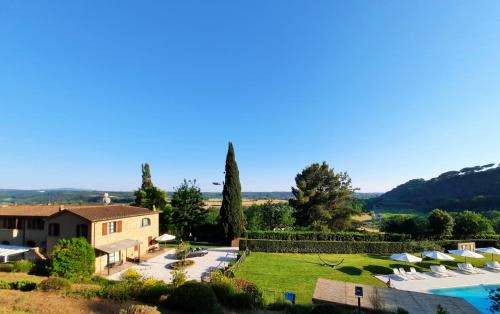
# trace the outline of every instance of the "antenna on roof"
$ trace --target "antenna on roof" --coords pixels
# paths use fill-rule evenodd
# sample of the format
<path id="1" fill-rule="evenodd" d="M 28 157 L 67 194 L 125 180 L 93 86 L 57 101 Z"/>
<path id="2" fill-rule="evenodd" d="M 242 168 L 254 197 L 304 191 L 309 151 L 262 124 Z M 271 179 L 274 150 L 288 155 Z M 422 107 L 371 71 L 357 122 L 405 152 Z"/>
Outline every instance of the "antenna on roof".
<path id="1" fill-rule="evenodd" d="M 105 205 L 109 205 L 111 202 L 111 200 L 108 193 L 104 193 L 103 200 L 102 200 Z"/>

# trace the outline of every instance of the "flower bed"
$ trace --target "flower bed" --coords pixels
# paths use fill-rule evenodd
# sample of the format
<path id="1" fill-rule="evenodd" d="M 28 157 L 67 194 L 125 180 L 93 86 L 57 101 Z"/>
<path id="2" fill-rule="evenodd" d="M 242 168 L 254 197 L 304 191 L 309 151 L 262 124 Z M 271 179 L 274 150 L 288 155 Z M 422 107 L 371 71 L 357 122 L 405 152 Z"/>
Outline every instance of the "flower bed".
<path id="1" fill-rule="evenodd" d="M 170 264 L 169 264 L 171 269 L 178 270 L 184 269 L 194 264 L 194 261 L 192 260 L 180 260 L 182 261 L 177 261 Z"/>

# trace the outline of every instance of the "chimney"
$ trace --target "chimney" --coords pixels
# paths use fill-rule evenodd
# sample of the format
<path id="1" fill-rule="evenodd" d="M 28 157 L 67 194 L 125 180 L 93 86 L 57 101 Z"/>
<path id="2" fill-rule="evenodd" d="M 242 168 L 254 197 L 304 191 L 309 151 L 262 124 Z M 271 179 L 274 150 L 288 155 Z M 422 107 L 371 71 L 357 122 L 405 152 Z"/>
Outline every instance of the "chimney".
<path id="1" fill-rule="evenodd" d="M 59 211 L 63 211 L 64 209 L 64 205 L 59 205 Z"/>
<path id="2" fill-rule="evenodd" d="M 152 211 L 156 211 L 157 210 L 155 205 L 153 205 L 152 210 Z"/>

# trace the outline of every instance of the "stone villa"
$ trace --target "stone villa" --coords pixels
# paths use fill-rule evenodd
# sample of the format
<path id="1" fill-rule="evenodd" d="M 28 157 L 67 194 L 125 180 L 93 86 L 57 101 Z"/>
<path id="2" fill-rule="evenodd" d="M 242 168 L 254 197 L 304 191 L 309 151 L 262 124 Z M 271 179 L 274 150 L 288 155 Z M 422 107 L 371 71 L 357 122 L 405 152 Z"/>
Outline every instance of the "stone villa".
<path id="1" fill-rule="evenodd" d="M 21 205 L 15 206 L 0 207 L 0 244 L 5 245 L 32 247 L 32 252 L 40 258 L 49 257 L 54 247 L 60 239 L 69 239 L 75 237 L 84 237 L 95 248 L 96 258 L 96 273 L 102 272 L 109 266 L 122 263 L 128 259 L 139 260 L 140 256 L 157 247 L 154 240 L 159 234 L 159 212 L 139 207 L 123 205 Z"/>

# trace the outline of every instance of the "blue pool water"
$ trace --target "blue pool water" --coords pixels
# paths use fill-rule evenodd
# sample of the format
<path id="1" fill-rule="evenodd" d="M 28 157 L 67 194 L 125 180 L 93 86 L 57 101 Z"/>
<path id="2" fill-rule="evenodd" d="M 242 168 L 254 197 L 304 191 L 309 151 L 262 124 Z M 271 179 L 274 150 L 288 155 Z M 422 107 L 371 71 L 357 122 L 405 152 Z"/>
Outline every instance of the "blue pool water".
<path id="1" fill-rule="evenodd" d="M 491 313 L 489 310 L 490 305 L 490 301 L 488 297 L 489 291 L 500 287 L 500 285 L 481 285 L 479 286 L 475 286 L 455 288 L 439 289 L 429 290 L 432 294 L 449 296 L 462 298 L 466 300 L 475 307 L 483 313 Z"/>

